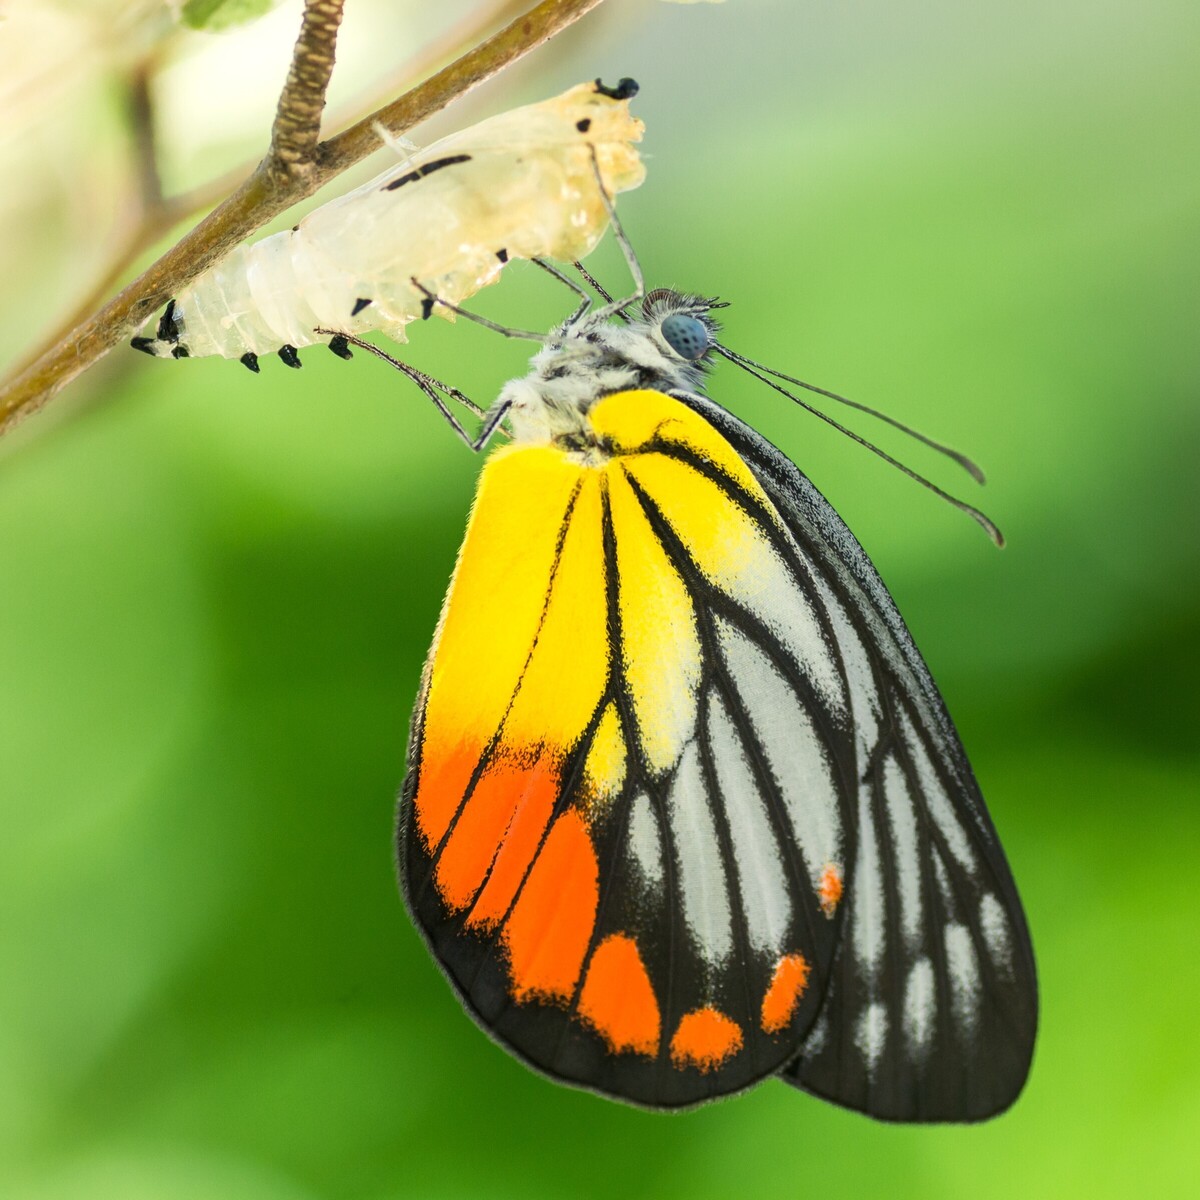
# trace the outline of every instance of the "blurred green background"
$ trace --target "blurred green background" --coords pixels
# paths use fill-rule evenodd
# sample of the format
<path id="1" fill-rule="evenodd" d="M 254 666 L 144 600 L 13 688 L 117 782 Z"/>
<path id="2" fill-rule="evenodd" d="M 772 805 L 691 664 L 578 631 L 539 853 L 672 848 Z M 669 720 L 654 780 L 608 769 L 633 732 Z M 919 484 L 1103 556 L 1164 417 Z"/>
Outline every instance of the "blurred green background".
<path id="1" fill-rule="evenodd" d="M 30 1200 L 586 1197 L 1181 1197 L 1200 1187 L 1200 791 L 1197 269 L 1200 265 L 1200 13 L 1192 0 L 988 4 L 875 0 L 675 5 L 616 0 L 416 135 L 420 140 L 597 75 L 637 77 L 650 178 L 621 208 L 650 280 L 729 298 L 727 343 L 761 360 L 878 406 L 977 456 L 991 477 L 984 494 L 942 462 L 861 419 L 854 424 L 945 485 L 983 503 L 1011 542 L 998 553 L 970 521 L 728 366 L 710 391 L 785 448 L 850 521 L 890 585 L 954 712 L 1022 889 L 1040 962 L 1044 1015 L 1032 1077 L 1012 1112 L 977 1128 L 884 1128 L 776 1084 L 684 1116 L 648 1115 L 542 1081 L 492 1045 L 462 1012 L 406 919 L 393 878 L 392 823 L 410 709 L 478 466 L 418 394 L 377 363 L 309 350 L 299 373 L 270 361 L 259 378 L 217 359 L 170 364 L 120 350 L 0 448 L 0 1194 Z M 98 30 L 0 50 L 32 71 L 34 102 L 5 124 L 0 349 L 11 359 L 86 288 L 129 180 L 123 121 Z M 289 3 L 254 41 L 186 39 L 162 92 L 167 180 L 184 187 L 261 150 L 297 13 Z M 407 357 L 488 401 L 526 353 L 471 326 L 420 326 Z M 359 72 L 384 71 L 428 38 L 429 6 L 350 3 L 345 54 Z M 519 265 L 475 307 L 538 328 L 567 310 L 553 282 Z M 619 289 L 620 261 L 604 247 L 593 266 Z"/>

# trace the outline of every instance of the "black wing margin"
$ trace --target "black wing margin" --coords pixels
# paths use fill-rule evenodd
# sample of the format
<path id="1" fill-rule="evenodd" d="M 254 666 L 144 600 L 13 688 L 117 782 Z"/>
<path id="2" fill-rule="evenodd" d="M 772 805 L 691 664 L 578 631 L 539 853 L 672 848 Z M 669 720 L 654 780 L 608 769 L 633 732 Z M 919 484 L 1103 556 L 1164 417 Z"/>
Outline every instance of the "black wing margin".
<path id="1" fill-rule="evenodd" d="M 752 470 L 814 569 L 814 585 L 836 628 L 850 679 L 858 758 L 857 849 L 851 867 L 841 936 L 818 1017 L 798 1056 L 780 1072 L 786 1082 L 829 1100 L 886 1121 L 977 1121 L 999 1113 L 1014 1102 L 1028 1075 L 1037 1024 L 1037 986 L 1032 946 L 1016 887 L 971 769 L 940 695 L 893 601 L 862 548 L 834 510 L 792 462 L 759 434 L 704 396 L 673 393 L 722 433 Z"/>

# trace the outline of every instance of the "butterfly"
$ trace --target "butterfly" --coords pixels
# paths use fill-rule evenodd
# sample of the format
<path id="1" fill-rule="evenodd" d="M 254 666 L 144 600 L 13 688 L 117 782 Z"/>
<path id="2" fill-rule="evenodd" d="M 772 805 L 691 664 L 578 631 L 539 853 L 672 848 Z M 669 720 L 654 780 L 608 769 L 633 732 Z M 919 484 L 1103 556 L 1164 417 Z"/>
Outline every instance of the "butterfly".
<path id="1" fill-rule="evenodd" d="M 597 79 L 546 101 L 502 113 L 413 154 L 368 183 L 315 209 L 291 229 L 239 247 L 169 302 L 153 335 L 134 337 L 132 347 L 154 356 L 180 358 L 222 354 L 259 373 L 259 355 L 275 352 L 288 367 L 301 366 L 297 350 L 318 340 L 314 328 L 329 324 L 350 335 L 378 329 L 400 343 L 406 340 L 405 325 L 426 314 L 426 297 L 409 282 L 416 275 L 449 300 L 462 300 L 497 280 L 508 260 L 546 256 L 569 262 L 589 254 L 606 230 L 611 195 L 639 186 L 646 173 L 635 146 L 645 126 L 628 111 L 639 86 L 629 78 L 610 88 Z M 349 358 L 349 341 L 338 333 L 328 343 L 337 355 Z"/>
<path id="2" fill-rule="evenodd" d="M 477 451 L 499 430 L 511 439 L 488 457 L 421 681 L 399 806 L 398 851 L 402 891 L 416 925 L 469 1013 L 497 1042 L 548 1077 L 642 1107 L 675 1110 L 741 1091 L 769 1077 L 885 1121 L 979 1121 L 1013 1103 L 1029 1072 L 1037 1021 L 1036 967 L 1021 901 L 968 760 L 939 692 L 887 589 L 853 534 L 805 475 L 766 439 L 704 394 L 711 365 L 723 357 L 803 404 L 776 373 L 721 344 L 717 301 L 662 288 L 646 293 L 638 260 L 610 207 L 610 221 L 635 281 L 634 295 L 616 302 L 576 263 L 606 303 L 596 309 L 588 292 L 573 315 L 547 336 L 491 327 L 541 342 L 526 376 L 507 383 L 472 437 L 437 395 L 468 398 L 363 342 L 410 376 Z M 981 512 L 937 490 L 1001 538 Z M 460 309 L 414 279 L 430 303 Z"/>

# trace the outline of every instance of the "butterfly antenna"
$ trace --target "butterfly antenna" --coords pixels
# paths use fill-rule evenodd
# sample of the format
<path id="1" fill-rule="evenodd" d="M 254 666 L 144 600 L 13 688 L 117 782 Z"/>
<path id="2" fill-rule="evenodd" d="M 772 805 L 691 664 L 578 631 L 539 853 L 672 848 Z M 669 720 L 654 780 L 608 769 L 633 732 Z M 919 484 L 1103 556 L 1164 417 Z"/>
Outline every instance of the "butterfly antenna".
<path id="1" fill-rule="evenodd" d="M 777 379 L 794 384 L 809 391 L 826 397 L 876 418 L 949 458 L 963 468 L 981 485 L 985 484 L 986 478 L 981 468 L 967 456 L 933 439 L 883 412 L 866 405 L 784 373 L 735 352 L 726 350 L 724 355 L 743 367 L 754 367 Z"/>
<path id="2" fill-rule="evenodd" d="M 869 441 L 794 394 L 769 376 L 777 373 L 766 374 L 749 360 L 719 345 L 714 345 L 713 349 L 727 359 L 848 437 L 853 441 L 871 451 L 897 469 L 976 521 L 998 547 L 1004 547 L 1005 540 L 999 528 L 979 509 L 955 497 Z"/>
<path id="3" fill-rule="evenodd" d="M 409 279 L 413 287 L 423 295 L 422 310 L 422 320 L 429 319 L 435 307 L 440 306 L 478 325 L 511 339 L 534 341 L 544 345 L 552 341 L 552 335 L 535 331 L 522 330 L 502 325 L 471 311 L 465 309 L 439 296 L 414 276 Z"/>

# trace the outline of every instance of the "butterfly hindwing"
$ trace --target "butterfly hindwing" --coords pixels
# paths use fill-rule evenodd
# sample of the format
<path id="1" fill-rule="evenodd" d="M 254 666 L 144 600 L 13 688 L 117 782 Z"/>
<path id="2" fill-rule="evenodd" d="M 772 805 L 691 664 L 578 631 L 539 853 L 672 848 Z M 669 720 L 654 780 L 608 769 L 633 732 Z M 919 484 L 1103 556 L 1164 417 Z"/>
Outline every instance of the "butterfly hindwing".
<path id="1" fill-rule="evenodd" d="M 610 396 L 592 409 L 592 420 L 611 452 L 595 464 L 547 446 L 503 450 L 489 459 L 427 669 L 414 730 L 402 809 L 401 859 L 407 902 L 467 1007 L 486 1028 L 533 1065 L 561 1079 L 646 1105 L 677 1107 L 734 1091 L 786 1066 L 815 1020 L 843 925 L 844 864 L 854 857 L 855 749 L 847 675 L 835 630 L 813 592 L 808 568 L 760 484 L 708 421 L 658 392 Z"/>
<path id="2" fill-rule="evenodd" d="M 816 566 L 815 582 L 823 605 L 838 628 L 851 675 L 859 751 L 858 834 L 842 936 L 819 1018 L 796 1060 L 782 1074 L 787 1081 L 835 1101 L 888 1120 L 977 1120 L 1011 1105 L 1027 1076 L 1036 1026 L 1036 977 L 1030 940 L 1013 880 L 965 754 L 933 681 L 884 586 L 858 543 L 829 504 L 794 465 L 757 433 L 704 397 L 686 396 L 684 401 L 718 428 L 754 473 L 806 558 Z"/>

